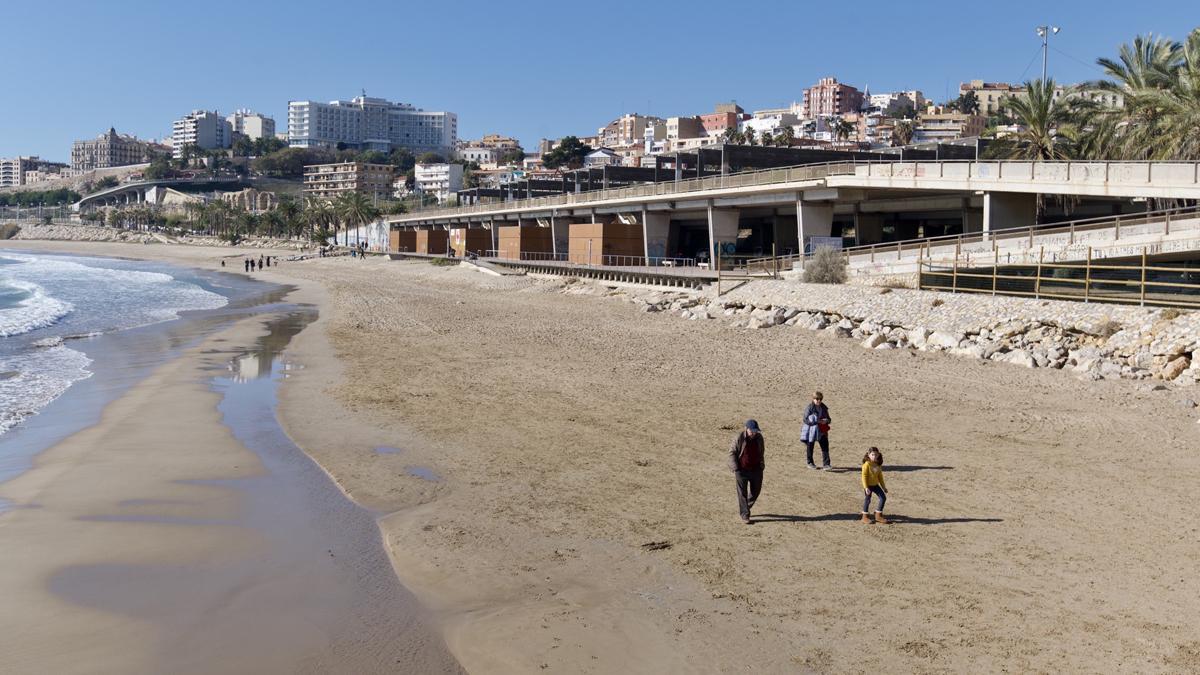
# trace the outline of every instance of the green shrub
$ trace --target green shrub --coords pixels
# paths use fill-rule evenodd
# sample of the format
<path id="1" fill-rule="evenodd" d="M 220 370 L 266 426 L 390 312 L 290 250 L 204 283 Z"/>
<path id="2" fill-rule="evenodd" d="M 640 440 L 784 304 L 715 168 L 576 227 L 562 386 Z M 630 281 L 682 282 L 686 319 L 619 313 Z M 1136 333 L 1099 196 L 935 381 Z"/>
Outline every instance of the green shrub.
<path id="1" fill-rule="evenodd" d="M 847 276 L 847 266 L 845 258 L 840 251 L 827 247 L 822 247 L 817 249 L 804 265 L 803 276 L 803 282 L 808 283 L 837 284 L 845 283 Z"/>

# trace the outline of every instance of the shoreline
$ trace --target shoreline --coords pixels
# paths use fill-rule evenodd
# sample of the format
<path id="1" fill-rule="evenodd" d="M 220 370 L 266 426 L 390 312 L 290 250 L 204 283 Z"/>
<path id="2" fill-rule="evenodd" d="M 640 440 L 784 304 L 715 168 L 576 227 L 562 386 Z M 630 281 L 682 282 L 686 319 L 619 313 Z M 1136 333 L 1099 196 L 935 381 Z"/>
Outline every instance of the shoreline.
<path id="1" fill-rule="evenodd" d="M 745 331 L 715 321 L 689 322 L 602 297 L 578 298 L 557 282 L 492 277 L 416 263 L 327 259 L 288 264 L 261 277 L 307 287 L 322 305 L 321 317 L 288 348 L 307 367 L 280 389 L 282 427 L 352 500 L 374 511 L 397 576 L 438 619 L 451 652 L 469 672 L 589 671 L 593 672 L 732 671 L 746 665 L 731 643 L 755 645 L 755 666 L 766 672 L 841 672 L 854 668 L 952 672 L 966 669 L 1093 670 L 1120 663 L 1183 671 L 1195 667 L 1200 638 L 1177 618 L 1200 612 L 1200 581 L 1154 584 L 1191 558 L 1170 518 L 1177 506 L 1159 487 L 1163 471 L 1190 481 L 1200 478 L 1200 460 L 1186 449 L 1195 433 L 1194 412 L 1126 380 L 1083 382 L 1066 374 L 922 352 L 867 351 L 856 342 L 804 330 Z M 740 420 L 753 416 L 769 438 L 767 486 L 753 528 L 738 523 L 721 457 Z M 799 400 L 819 386 L 835 413 L 834 473 L 808 472 L 795 439 Z M 858 525 L 854 460 L 871 444 L 885 447 L 893 526 Z M 1085 451 L 1089 491 L 1063 493 L 1063 481 L 1078 470 Z M 863 593 L 875 598 L 876 634 L 863 630 Z M 1117 431 L 1138 438 L 1143 451 L 1111 442 Z M 410 474 L 410 467 L 432 467 L 443 480 L 433 482 Z"/>
<path id="2" fill-rule="evenodd" d="M 324 468 L 305 457 L 311 476 L 303 478 L 303 463 L 278 458 L 271 470 L 268 453 L 285 441 L 252 450 L 264 437 L 259 420 L 276 420 L 274 412 L 231 422 L 269 395 L 254 379 L 263 377 L 261 357 L 250 358 L 252 372 L 224 380 L 225 360 L 274 334 L 263 335 L 264 321 L 306 301 L 304 291 L 291 284 L 286 303 L 274 302 L 228 316 L 226 326 L 171 354 L 105 404 L 99 419 L 35 454 L 30 468 L 0 485 L 0 493 L 19 506 L 0 518 L 0 537 L 23 554 L 0 572 L 10 609 L 21 611 L 23 622 L 5 621 L 5 650 L 15 671 L 91 672 L 97 667 L 125 672 L 211 672 L 210 653 L 221 653 L 225 663 L 251 665 L 257 672 L 315 672 L 347 667 L 366 673 L 387 670 L 385 663 L 408 663 L 410 668 L 431 672 L 459 671 L 424 625 L 425 613 L 400 585 L 389 566 L 375 516 L 348 500 Z M 321 506 L 320 518 L 306 518 L 281 495 Z M 312 523 L 337 523 L 327 534 L 310 533 Z M 334 506 L 320 491 L 330 490 L 351 507 Z M 278 579 L 260 578 L 254 568 L 266 565 Z M 260 392 L 228 399 L 247 386 Z M 271 380 L 284 380 L 268 359 Z M 102 645 L 86 638 L 88 634 L 106 635 Z M 60 537 L 74 543 L 66 548 L 52 545 Z M 89 247 L 79 253 L 102 256 L 107 254 Z M 250 606 L 237 598 L 262 596 Z M 288 507 L 277 516 L 256 515 Z M 61 618 L 36 619 L 48 612 Z"/>

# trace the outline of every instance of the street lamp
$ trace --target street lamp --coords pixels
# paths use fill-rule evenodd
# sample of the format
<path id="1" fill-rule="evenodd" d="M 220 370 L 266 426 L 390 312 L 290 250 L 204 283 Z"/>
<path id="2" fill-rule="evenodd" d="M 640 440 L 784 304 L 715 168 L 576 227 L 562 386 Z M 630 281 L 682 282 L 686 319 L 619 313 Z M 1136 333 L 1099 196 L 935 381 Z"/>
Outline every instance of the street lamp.
<path id="1" fill-rule="evenodd" d="M 1050 35 L 1059 33 L 1061 28 L 1056 26 L 1043 25 L 1036 27 L 1036 34 L 1042 38 L 1043 63 L 1042 68 L 1042 82 L 1045 83 L 1047 76 L 1047 66 L 1048 42 Z"/>

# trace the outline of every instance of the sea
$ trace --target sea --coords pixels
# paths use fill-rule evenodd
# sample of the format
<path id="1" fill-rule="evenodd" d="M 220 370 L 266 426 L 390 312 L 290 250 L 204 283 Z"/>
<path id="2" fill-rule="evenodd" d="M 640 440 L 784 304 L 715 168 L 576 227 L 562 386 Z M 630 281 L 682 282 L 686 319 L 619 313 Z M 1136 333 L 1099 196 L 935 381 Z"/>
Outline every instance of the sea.
<path id="1" fill-rule="evenodd" d="M 0 482 L 26 470 L 33 453 L 95 421 L 103 405 L 179 350 L 242 313 L 273 299 L 268 292 L 279 287 L 215 270 L 209 271 L 145 261 L 0 249 Z"/>

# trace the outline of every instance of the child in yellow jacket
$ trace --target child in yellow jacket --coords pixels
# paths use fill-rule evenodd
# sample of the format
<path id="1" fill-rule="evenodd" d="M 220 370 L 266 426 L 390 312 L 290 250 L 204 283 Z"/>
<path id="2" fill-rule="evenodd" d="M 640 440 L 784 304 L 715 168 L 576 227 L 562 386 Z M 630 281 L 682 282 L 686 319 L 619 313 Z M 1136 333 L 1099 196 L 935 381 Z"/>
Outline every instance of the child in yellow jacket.
<path id="1" fill-rule="evenodd" d="M 886 501 L 887 488 L 882 469 L 883 459 L 881 451 L 876 447 L 870 447 L 863 459 L 861 480 L 864 496 L 861 518 L 862 523 L 867 524 L 872 522 L 869 514 L 869 510 L 872 494 L 878 495 L 878 506 L 874 513 L 876 523 L 888 524 L 882 512 Z"/>

